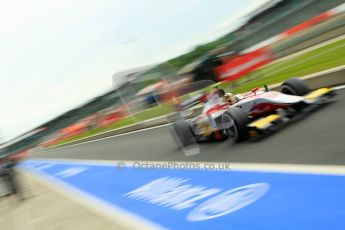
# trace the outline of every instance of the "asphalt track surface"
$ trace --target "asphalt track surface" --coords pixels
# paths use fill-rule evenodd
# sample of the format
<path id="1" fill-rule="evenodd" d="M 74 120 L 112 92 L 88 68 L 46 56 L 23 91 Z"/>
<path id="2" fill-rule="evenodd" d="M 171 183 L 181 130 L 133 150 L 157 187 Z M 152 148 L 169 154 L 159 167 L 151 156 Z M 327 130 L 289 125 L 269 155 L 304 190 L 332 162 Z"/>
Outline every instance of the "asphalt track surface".
<path id="1" fill-rule="evenodd" d="M 187 157 L 177 148 L 171 137 L 167 126 L 147 130 L 113 137 L 93 142 L 80 144 L 59 149 L 50 150 L 36 153 L 31 157 L 37 158 L 86 159 L 108 160 L 151 161 L 177 161 L 216 162 L 268 163 L 295 164 L 345 165 L 345 89 L 337 90 L 337 95 L 334 101 L 310 113 L 297 117 L 292 121 L 274 132 L 258 140 L 250 140 L 240 143 L 235 144 L 228 140 L 220 142 L 200 144 L 200 154 Z"/>

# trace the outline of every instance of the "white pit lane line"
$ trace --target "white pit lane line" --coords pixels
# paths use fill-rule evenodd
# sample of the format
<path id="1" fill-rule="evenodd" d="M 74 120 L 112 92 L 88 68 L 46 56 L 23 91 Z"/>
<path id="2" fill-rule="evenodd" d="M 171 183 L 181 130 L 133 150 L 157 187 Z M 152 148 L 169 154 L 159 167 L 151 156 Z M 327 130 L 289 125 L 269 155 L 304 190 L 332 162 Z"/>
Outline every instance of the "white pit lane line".
<path id="1" fill-rule="evenodd" d="M 67 198 L 94 212 L 112 222 L 117 225 L 119 225 L 125 229 L 132 229 L 155 230 L 165 230 L 167 229 L 159 225 L 130 212 L 122 208 L 111 205 L 101 199 L 91 195 L 86 192 L 66 183 L 63 182 L 47 174 L 39 173 L 29 169 L 20 169 L 20 172 L 24 173 L 28 178 L 43 185 L 50 189 Z"/>
<path id="2" fill-rule="evenodd" d="M 139 163 L 143 164 L 147 163 L 150 164 L 157 165 L 157 170 L 159 165 L 166 164 L 172 162 L 177 167 L 172 167 L 168 169 L 175 170 L 201 170 L 212 171 L 212 169 L 208 169 L 205 166 L 212 164 L 216 165 L 226 163 L 230 165 L 229 169 L 213 169 L 219 171 L 233 171 L 231 170 L 240 171 L 260 172 L 283 173 L 311 174 L 332 175 L 345 175 L 345 165 L 322 165 L 300 164 L 259 163 L 251 163 L 229 162 L 213 162 L 177 161 L 133 161 L 105 160 L 97 160 L 75 159 L 69 159 L 61 158 L 57 159 L 49 158 L 35 158 L 30 160 L 53 162 L 75 165 L 76 164 L 82 165 L 103 166 L 111 166 L 118 167 L 118 163 L 123 164 L 120 169 L 129 168 L 133 168 L 134 164 Z M 187 164 L 196 164 L 200 165 L 202 169 L 185 169 L 181 166 L 185 166 Z"/>
<path id="3" fill-rule="evenodd" d="M 54 150 L 58 150 L 76 146 L 89 143 L 100 141 L 121 136 L 133 134 L 159 128 L 163 127 L 168 126 L 171 124 L 169 123 L 161 125 L 160 125 L 142 129 L 124 133 L 121 134 L 117 134 L 110 136 L 94 140 L 87 141 L 80 143 L 72 144 L 67 146 L 61 147 L 57 147 L 53 149 L 45 149 L 37 152 L 48 152 Z M 345 89 L 345 85 L 341 85 L 341 86 L 334 87 L 331 89 L 336 90 L 340 90 Z"/>

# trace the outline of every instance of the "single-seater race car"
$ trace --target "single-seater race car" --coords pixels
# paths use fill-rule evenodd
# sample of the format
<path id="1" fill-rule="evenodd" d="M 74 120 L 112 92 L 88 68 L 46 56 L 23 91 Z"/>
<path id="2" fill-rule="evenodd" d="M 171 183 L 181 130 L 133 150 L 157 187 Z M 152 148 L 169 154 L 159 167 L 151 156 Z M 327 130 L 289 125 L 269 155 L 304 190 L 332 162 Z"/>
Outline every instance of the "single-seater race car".
<path id="1" fill-rule="evenodd" d="M 190 120 L 183 119 L 181 115 L 171 126 L 170 129 L 179 147 L 184 148 L 196 142 L 201 142 L 220 139 L 228 137 L 235 142 L 239 142 L 251 136 L 256 136 L 269 131 L 271 127 L 286 122 L 295 115 L 301 113 L 308 108 L 318 106 L 326 102 L 335 95 L 334 91 L 329 88 L 321 88 L 313 91 L 301 80 L 297 78 L 291 78 L 282 84 L 279 91 L 270 91 L 266 85 L 263 90 L 256 88 L 247 93 L 234 95 L 230 93 L 226 93 L 221 89 L 217 87 L 210 93 L 206 95 L 200 95 L 188 101 L 180 103 L 182 109 L 188 108 L 188 105 L 194 105 L 198 102 L 204 104 L 200 115 Z"/>

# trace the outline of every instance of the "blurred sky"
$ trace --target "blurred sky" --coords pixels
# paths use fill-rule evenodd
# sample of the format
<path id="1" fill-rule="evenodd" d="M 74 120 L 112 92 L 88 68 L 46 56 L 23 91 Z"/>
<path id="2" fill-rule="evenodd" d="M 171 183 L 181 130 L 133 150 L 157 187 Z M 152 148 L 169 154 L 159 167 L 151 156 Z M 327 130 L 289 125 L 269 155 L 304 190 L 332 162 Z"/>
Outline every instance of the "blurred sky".
<path id="1" fill-rule="evenodd" d="M 27 131 L 96 96 L 110 89 L 112 85 L 112 74 L 125 69 L 160 62 L 176 56 L 190 50 L 198 44 L 212 40 L 231 31 L 239 24 L 238 18 L 268 0 L 128 0 L 19 0 L 1 0 L 0 5 L 0 102 L 0 142 L 8 140 Z"/>

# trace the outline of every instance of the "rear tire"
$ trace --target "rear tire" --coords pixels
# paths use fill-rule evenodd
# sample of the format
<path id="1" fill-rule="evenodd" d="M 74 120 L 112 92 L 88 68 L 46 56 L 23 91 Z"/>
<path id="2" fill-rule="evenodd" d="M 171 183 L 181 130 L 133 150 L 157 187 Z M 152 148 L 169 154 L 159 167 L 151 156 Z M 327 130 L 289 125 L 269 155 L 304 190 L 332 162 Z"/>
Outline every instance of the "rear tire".
<path id="1" fill-rule="evenodd" d="M 281 91 L 282 93 L 290 95 L 303 96 L 307 94 L 311 91 L 309 87 L 301 80 L 297 78 L 291 78 L 284 82 L 281 87 Z"/>
<path id="2" fill-rule="evenodd" d="M 250 121 L 246 113 L 241 110 L 241 109 L 236 107 L 232 107 L 226 112 L 222 115 L 222 122 L 223 128 L 230 139 L 231 139 L 235 142 L 239 142 L 243 140 L 247 137 L 248 132 L 247 127 L 247 125 Z"/>

